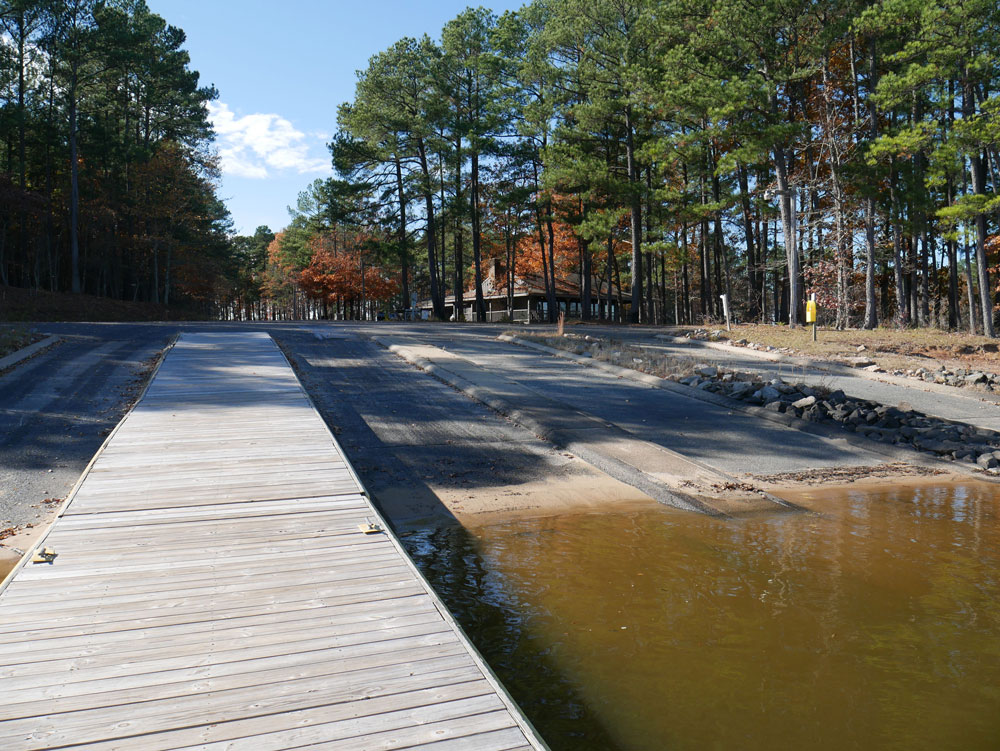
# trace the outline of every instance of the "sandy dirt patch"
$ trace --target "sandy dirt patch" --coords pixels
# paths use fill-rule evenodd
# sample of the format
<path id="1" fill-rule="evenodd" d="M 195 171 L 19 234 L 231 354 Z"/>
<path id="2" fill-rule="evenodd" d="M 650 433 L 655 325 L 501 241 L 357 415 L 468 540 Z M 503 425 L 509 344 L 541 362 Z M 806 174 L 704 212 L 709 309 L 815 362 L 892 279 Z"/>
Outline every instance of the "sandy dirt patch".
<path id="1" fill-rule="evenodd" d="M 40 518 L 34 523 L 17 527 L 9 527 L 0 529 L 0 583 L 4 580 L 19 562 L 22 557 L 30 552 L 55 521 L 64 504 L 63 499 L 47 499 L 39 506 L 42 510 Z"/>
<path id="2" fill-rule="evenodd" d="M 863 484 L 883 484 L 903 478 L 932 477 L 944 482 L 957 478 L 968 480 L 967 476 L 949 472 L 945 470 L 899 462 L 880 464 L 881 465 L 822 468 L 768 475 L 748 475 L 754 482 L 773 490 L 790 490 L 820 486 L 824 487 Z"/>
<path id="3" fill-rule="evenodd" d="M 541 517 L 581 511 L 618 510 L 628 507 L 660 505 L 639 490 L 602 473 L 574 456 L 565 453 L 551 452 L 546 474 L 536 472 L 520 481 L 513 481 L 497 472 L 496 482 L 483 481 L 480 476 L 473 482 L 464 482 L 461 476 L 450 477 L 437 474 L 424 477 L 425 489 L 395 486 L 382 487 L 377 490 L 375 499 L 384 513 L 400 528 L 415 527 L 456 521 L 465 526 L 478 526 L 508 518 Z"/>

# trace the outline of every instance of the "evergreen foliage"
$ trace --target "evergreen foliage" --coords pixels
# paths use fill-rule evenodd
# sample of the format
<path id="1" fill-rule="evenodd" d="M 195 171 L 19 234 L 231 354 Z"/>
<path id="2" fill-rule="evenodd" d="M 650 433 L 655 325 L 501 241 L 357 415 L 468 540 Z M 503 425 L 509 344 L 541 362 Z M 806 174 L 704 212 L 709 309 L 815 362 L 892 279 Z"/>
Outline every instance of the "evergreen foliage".
<path id="1" fill-rule="evenodd" d="M 631 293 L 628 320 L 655 323 L 718 321 L 726 293 L 737 319 L 800 323 L 808 294 L 819 299 L 822 319 L 839 327 L 877 324 L 964 326 L 993 335 L 996 304 L 997 184 L 1000 177 L 1000 8 L 987 0 L 940 3 L 773 0 L 537 0 L 499 18 L 482 8 L 470 8 L 446 25 L 439 40 L 405 40 L 375 56 L 359 77 L 355 99 L 342 107 L 332 151 L 336 170 L 371 194 L 357 206 L 370 214 L 373 241 L 395 249 L 382 257 L 401 277 L 404 307 L 413 282 L 442 318 L 444 294 L 455 293 L 457 318 L 467 309 L 483 321 L 482 285 L 484 261 L 494 257 L 516 267 L 518 257 L 539 259 L 553 317 L 556 270 L 571 267 L 585 279 L 618 277 Z M 588 284 L 581 287 L 583 316 L 598 309 Z"/>
<path id="2" fill-rule="evenodd" d="M 85 292 L 114 298 L 193 306 L 209 315 L 243 270 L 235 261 L 227 210 L 215 194 L 217 167 L 210 147 L 213 136 L 206 105 L 217 96 L 213 88 L 200 86 L 198 73 L 190 69 L 184 33 L 154 13 L 140 0 L 0 0 L 0 283 L 56 291 Z"/>

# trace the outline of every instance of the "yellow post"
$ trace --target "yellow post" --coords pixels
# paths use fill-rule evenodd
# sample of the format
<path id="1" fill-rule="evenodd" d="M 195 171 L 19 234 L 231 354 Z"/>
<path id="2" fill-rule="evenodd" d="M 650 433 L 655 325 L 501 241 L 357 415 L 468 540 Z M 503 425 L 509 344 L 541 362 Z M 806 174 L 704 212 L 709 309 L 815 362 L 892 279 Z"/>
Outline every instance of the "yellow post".
<path id="1" fill-rule="evenodd" d="M 806 324 L 812 323 L 812 334 L 813 341 L 817 341 L 817 326 L 816 322 L 817 316 L 817 304 L 815 300 L 815 295 L 814 293 L 806 304 Z"/>

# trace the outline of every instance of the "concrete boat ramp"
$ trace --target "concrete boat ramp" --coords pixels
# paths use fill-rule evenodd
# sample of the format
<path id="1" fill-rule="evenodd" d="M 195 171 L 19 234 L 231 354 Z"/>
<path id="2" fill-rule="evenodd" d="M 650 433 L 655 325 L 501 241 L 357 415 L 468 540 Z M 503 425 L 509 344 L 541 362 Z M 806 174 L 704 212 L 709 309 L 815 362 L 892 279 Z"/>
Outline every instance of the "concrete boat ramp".
<path id="1" fill-rule="evenodd" d="M 109 438 L 41 546 L 55 554 L 50 562 L 26 563 L 10 576 L 0 598 L 0 747 L 6 750 L 62 748 L 115 749 L 432 749 L 442 751 L 546 748 L 387 528 L 283 356 L 266 333 L 183 334 L 165 358 L 143 399 Z M 384 531 L 365 533 L 371 523 Z"/>

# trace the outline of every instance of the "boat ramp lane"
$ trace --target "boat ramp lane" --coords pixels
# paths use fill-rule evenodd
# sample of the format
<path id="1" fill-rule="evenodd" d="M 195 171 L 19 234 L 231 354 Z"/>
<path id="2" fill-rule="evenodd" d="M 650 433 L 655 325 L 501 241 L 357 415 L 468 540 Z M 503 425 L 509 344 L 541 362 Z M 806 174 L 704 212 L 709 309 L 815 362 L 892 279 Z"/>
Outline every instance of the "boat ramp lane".
<path id="1" fill-rule="evenodd" d="M 546 748 L 370 503 L 358 478 L 269 335 L 256 332 L 183 334 L 165 357 L 144 397 L 111 435 L 38 550 L 38 563 L 26 563 L 10 577 L 0 597 L 0 747 L 6 751 L 71 747 L 102 749 L 281 749 L 307 747 L 330 749 L 426 748 L 441 751 Z"/>

